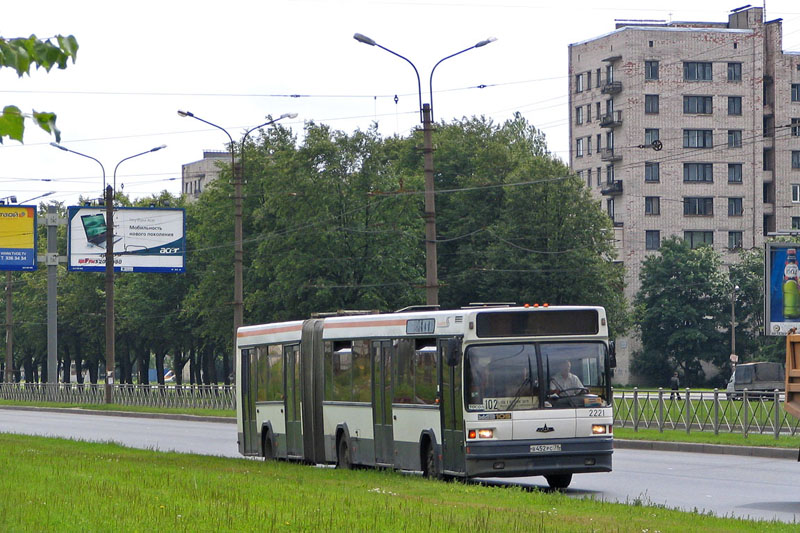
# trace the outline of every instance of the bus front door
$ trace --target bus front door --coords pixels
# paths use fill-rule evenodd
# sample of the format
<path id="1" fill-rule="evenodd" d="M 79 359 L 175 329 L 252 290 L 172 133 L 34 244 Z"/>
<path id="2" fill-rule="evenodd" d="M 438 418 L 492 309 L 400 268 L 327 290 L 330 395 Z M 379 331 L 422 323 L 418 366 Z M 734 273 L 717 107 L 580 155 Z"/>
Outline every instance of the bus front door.
<path id="1" fill-rule="evenodd" d="M 300 346 L 296 345 L 284 346 L 285 390 L 285 398 L 286 434 L 287 456 L 292 457 L 303 457 L 303 442 L 301 416 L 300 393 Z"/>
<path id="2" fill-rule="evenodd" d="M 392 383 L 391 379 L 392 355 L 392 341 L 373 341 L 372 346 L 372 405 L 374 428 L 375 462 L 384 465 L 392 465 L 394 452 L 392 418 Z"/>
<path id="3" fill-rule="evenodd" d="M 441 382 L 441 397 L 442 445 L 442 468 L 444 473 L 451 474 L 460 474 L 465 472 L 463 405 L 463 396 L 461 372 L 462 362 L 460 358 L 455 366 L 448 365 L 444 353 L 444 347 L 445 339 L 440 339 L 439 344 Z"/>

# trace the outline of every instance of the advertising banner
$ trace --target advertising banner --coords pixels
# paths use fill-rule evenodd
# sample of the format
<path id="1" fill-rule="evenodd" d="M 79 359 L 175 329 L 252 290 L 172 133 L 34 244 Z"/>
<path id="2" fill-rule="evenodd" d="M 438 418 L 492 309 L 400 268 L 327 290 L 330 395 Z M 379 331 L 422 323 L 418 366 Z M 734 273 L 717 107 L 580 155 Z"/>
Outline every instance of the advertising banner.
<path id="1" fill-rule="evenodd" d="M 765 327 L 767 335 L 782 336 L 786 335 L 791 328 L 797 328 L 800 332 L 800 279 L 798 275 L 798 257 L 800 257 L 800 243 L 767 243 L 765 258 Z"/>
<path id="2" fill-rule="evenodd" d="M 113 234 L 114 270 L 125 272 L 185 272 L 185 210 L 175 208 L 115 208 Z M 68 270 L 105 272 L 105 257 L 108 234 L 105 207 L 74 207 L 68 207 Z"/>
<path id="3" fill-rule="evenodd" d="M 36 206 L 16 205 L 14 206 L 0 206 L 0 271 L 9 271 L 36 270 L 36 259 L 37 227 Z"/>

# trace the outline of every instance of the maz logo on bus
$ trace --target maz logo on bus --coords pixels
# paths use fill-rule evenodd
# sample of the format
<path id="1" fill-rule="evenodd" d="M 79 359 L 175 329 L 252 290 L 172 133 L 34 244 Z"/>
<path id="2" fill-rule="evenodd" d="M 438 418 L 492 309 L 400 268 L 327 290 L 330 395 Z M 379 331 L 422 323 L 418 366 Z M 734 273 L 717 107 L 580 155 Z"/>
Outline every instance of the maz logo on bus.
<path id="1" fill-rule="evenodd" d="M 174 247 L 176 248 L 171 248 L 162 247 L 159 251 L 160 254 L 175 254 L 180 252 L 180 248 Z"/>

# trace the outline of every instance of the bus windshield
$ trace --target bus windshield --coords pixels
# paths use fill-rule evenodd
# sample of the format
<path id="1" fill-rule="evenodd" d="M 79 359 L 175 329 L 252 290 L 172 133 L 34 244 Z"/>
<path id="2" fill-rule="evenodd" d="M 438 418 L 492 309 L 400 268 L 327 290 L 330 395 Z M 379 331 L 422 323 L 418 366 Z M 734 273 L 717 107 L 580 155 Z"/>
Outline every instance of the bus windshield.
<path id="1" fill-rule="evenodd" d="M 543 408 L 569 408 L 607 405 L 605 365 L 606 347 L 602 342 L 548 342 L 468 346 L 465 356 L 465 376 L 468 410 L 473 411 L 523 410 Z"/>

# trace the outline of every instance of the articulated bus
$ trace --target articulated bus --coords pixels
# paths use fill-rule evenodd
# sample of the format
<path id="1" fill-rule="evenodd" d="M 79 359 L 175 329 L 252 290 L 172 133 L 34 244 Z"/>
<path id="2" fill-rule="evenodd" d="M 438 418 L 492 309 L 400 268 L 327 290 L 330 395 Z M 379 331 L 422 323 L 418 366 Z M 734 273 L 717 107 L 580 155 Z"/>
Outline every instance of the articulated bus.
<path id="1" fill-rule="evenodd" d="M 574 473 L 611 471 L 612 464 L 612 403 L 610 377 L 614 357 L 603 307 L 551 306 L 484 306 L 450 310 L 411 309 L 389 314 L 342 314 L 305 320 L 240 327 L 237 333 L 236 382 L 239 450 L 243 455 L 349 467 L 360 465 L 421 472 L 428 477 L 502 477 L 543 475 L 552 488 L 567 488 Z"/>

